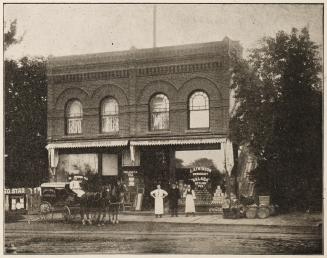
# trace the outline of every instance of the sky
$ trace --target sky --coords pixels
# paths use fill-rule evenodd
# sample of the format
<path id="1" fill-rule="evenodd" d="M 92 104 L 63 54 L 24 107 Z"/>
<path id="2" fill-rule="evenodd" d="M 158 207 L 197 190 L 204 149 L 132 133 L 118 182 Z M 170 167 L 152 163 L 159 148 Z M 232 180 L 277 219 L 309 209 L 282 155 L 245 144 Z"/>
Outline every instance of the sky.
<path id="1" fill-rule="evenodd" d="M 141 48 L 151 48 L 153 44 L 153 4 L 4 4 L 4 19 L 6 24 L 17 18 L 18 35 L 24 35 L 23 41 L 19 44 L 11 47 L 4 55 L 8 58 L 19 58 L 23 56 L 59 56 L 127 50 L 132 47 Z M 245 50 L 245 55 L 248 48 L 255 47 L 259 39 L 265 36 L 274 36 L 278 31 L 283 30 L 290 32 L 292 27 L 302 28 L 306 26 L 309 28 L 311 39 L 322 46 L 323 42 L 323 6 L 306 4 L 157 4 L 156 35 L 157 47 L 216 41 L 220 41 L 226 36 L 241 43 Z"/>

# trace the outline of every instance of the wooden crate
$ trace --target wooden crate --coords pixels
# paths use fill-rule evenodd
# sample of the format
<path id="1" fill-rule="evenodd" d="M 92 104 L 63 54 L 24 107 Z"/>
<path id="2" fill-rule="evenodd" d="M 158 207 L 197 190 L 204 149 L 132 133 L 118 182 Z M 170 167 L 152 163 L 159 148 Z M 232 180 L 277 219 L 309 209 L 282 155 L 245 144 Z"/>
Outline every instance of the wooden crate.
<path id="1" fill-rule="evenodd" d="M 270 196 L 259 196 L 259 206 L 270 206 Z"/>

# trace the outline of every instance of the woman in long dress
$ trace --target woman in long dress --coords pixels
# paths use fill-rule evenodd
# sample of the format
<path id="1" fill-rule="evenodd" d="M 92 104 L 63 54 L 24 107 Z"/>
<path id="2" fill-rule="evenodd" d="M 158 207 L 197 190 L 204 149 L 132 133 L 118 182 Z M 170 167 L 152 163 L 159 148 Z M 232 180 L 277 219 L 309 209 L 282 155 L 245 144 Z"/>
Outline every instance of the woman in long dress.
<path id="1" fill-rule="evenodd" d="M 184 193 L 184 197 L 186 198 L 185 203 L 185 213 L 187 218 L 190 213 L 192 213 L 194 217 L 195 215 L 195 206 L 194 199 L 196 198 L 194 190 L 192 190 L 190 185 L 188 185 Z"/>
<path id="2" fill-rule="evenodd" d="M 168 194 L 165 190 L 161 189 L 161 187 L 159 183 L 157 186 L 157 189 L 153 190 L 150 194 L 154 199 L 155 197 L 155 215 L 156 217 L 160 216 L 160 218 L 161 218 L 164 212 L 164 209 L 163 200 Z"/>

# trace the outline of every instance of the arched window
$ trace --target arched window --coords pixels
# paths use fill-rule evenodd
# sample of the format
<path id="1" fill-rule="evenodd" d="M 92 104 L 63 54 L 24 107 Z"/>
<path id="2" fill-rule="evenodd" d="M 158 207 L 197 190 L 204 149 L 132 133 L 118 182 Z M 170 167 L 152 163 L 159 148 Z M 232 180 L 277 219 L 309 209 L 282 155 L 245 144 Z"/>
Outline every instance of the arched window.
<path id="1" fill-rule="evenodd" d="M 189 101 L 189 128 L 208 128 L 209 126 L 209 99 L 206 93 L 202 91 L 196 91 L 190 96 Z"/>
<path id="2" fill-rule="evenodd" d="M 66 130 L 67 134 L 81 134 L 82 132 L 82 125 L 83 111 L 81 102 L 77 100 L 72 100 L 70 101 L 69 101 L 66 107 Z"/>
<path id="3" fill-rule="evenodd" d="M 151 130 L 165 130 L 169 129 L 169 101 L 167 97 L 163 94 L 157 94 L 151 98 L 150 105 L 150 124 Z"/>
<path id="4" fill-rule="evenodd" d="M 118 102 L 113 98 L 107 98 L 102 101 L 101 108 L 101 132 L 105 133 L 112 132 L 118 132 L 119 130 L 119 111 Z"/>

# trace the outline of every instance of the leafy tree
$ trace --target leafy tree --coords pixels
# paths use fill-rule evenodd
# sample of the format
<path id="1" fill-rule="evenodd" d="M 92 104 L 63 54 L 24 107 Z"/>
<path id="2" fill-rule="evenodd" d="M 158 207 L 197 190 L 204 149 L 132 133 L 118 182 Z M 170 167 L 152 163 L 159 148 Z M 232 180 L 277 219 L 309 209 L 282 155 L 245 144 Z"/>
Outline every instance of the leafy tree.
<path id="1" fill-rule="evenodd" d="M 320 74 L 321 69 L 318 46 L 310 40 L 308 29 L 304 28 L 300 33 L 296 28 L 289 34 L 282 31 L 277 33 L 275 37 L 268 37 L 263 39 L 259 47 L 252 50 L 248 61 L 234 59 L 234 72 L 232 88 L 234 89 L 238 107 L 230 122 L 230 131 L 232 140 L 237 144 L 248 143 L 251 150 L 258 159 L 258 165 L 252 175 L 256 183 L 258 194 L 271 194 L 273 202 L 277 203 L 285 210 L 291 207 L 305 209 L 315 206 L 321 209 L 322 193 L 322 101 Z"/>
<path id="2" fill-rule="evenodd" d="M 5 184 L 9 187 L 36 186 L 40 184 L 42 179 L 47 175 L 47 153 L 45 148 L 46 144 L 46 119 L 47 115 L 46 102 L 47 91 L 46 62 L 44 58 L 30 58 L 24 57 L 18 61 L 10 60 L 5 60 L 5 152 L 7 156 L 5 162 Z"/>
<path id="3" fill-rule="evenodd" d="M 5 183 L 6 187 L 30 187 L 37 186 L 48 176 L 47 167 L 47 153 L 45 149 L 46 141 L 46 119 L 47 115 L 46 106 L 47 87 L 46 68 L 46 60 L 41 57 L 30 58 L 26 57 L 17 60 L 5 60 L 4 65 L 5 118 L 5 152 L 6 156 L 5 163 Z M 11 46 L 19 43 L 23 40 L 23 36 L 17 38 L 17 19 L 10 23 L 9 30 L 4 33 L 4 50 L 6 51 Z"/>
<path id="4" fill-rule="evenodd" d="M 23 36 L 22 36 L 18 38 L 16 37 L 17 31 L 17 21 L 15 18 L 15 20 L 11 22 L 9 27 L 8 31 L 4 33 L 4 49 L 5 51 L 12 45 L 20 43 L 23 39 Z"/>

